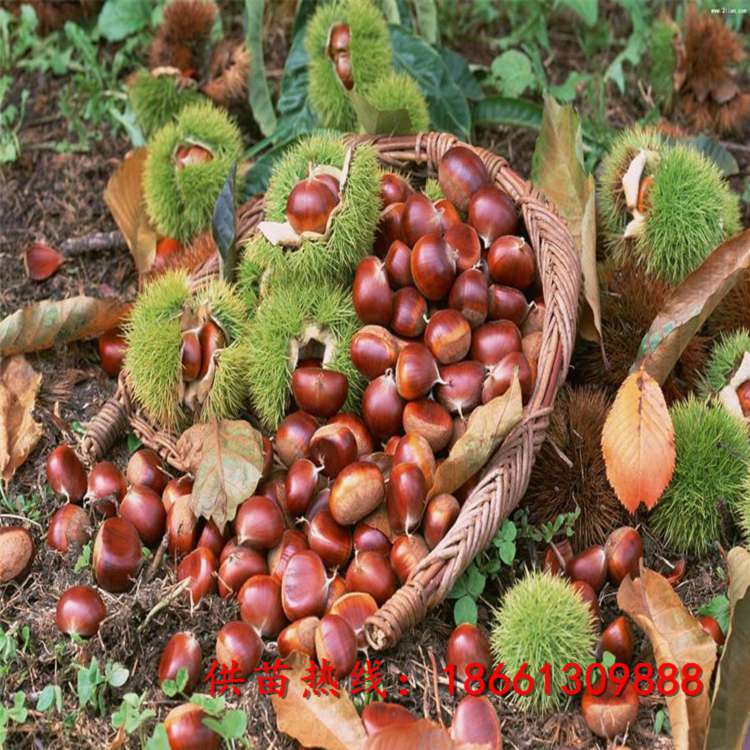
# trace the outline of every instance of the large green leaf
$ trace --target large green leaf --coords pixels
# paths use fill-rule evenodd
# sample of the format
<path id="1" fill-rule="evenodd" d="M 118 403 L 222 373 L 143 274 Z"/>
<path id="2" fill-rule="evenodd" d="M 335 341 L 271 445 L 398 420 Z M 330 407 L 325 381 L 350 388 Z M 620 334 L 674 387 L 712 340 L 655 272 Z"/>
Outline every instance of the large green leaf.
<path id="1" fill-rule="evenodd" d="M 149 24 L 151 17 L 151 5 L 149 0 L 107 0 L 100 13 L 98 20 L 98 27 L 103 36 L 109 41 L 120 41 L 144 28 Z"/>
<path id="2" fill-rule="evenodd" d="M 212 233 L 221 257 L 222 274 L 226 280 L 231 282 L 234 272 L 236 260 L 236 231 L 235 192 L 237 165 L 235 161 L 226 179 L 225 183 L 218 197 L 214 208 L 212 220 Z"/>
<path id="3" fill-rule="evenodd" d="M 395 69 L 407 73 L 415 79 L 427 100 L 432 128 L 436 130 L 452 133 L 465 140 L 469 140 L 471 129 L 471 115 L 466 97 L 454 80 L 438 52 L 423 40 L 410 33 L 401 27 L 393 25 L 389 27 Z"/>
<path id="4" fill-rule="evenodd" d="M 275 130 L 277 122 L 265 73 L 262 38 L 263 34 L 263 17 L 265 4 L 264 0 L 246 0 L 245 9 L 245 40 L 252 62 L 248 81 L 249 103 L 255 119 L 264 135 L 269 135 Z"/>
<path id="5" fill-rule="evenodd" d="M 538 103 L 525 100 L 496 96 L 492 96 L 479 101 L 473 108 L 473 120 L 475 125 L 504 125 L 516 127 L 522 127 L 539 130 L 542 123 L 543 107 Z"/>
<path id="6" fill-rule="evenodd" d="M 589 28 L 596 24 L 598 16 L 598 0 L 560 0 L 561 4 L 566 6 L 580 17 Z"/>
<path id="7" fill-rule="evenodd" d="M 433 45 L 437 43 L 438 39 L 438 25 L 437 12 L 435 0 L 415 0 L 417 19 L 420 35 L 428 42 Z"/>
<path id="8" fill-rule="evenodd" d="M 480 101 L 484 96 L 481 86 L 472 72 L 464 57 L 446 47 L 439 48 L 439 53 L 449 73 L 454 81 L 469 100 Z"/>

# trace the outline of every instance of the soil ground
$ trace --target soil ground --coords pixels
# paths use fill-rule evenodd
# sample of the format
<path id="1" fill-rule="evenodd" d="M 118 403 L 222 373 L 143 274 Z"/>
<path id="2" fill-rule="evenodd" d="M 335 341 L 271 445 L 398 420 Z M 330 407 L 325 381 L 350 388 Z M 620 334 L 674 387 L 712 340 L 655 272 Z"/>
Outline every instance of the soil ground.
<path id="1" fill-rule="evenodd" d="M 44 544 L 47 521 L 60 502 L 46 487 L 45 457 L 59 442 L 72 441 L 116 386 L 99 367 L 95 343 L 85 341 L 27 357 L 45 379 L 34 416 L 44 424 L 44 434 L 35 450 L 1 495 L 0 522 L 9 523 L 24 515 L 39 546 L 32 572 L 21 588 L 7 587 L 0 596 L 0 627 L 6 631 L 16 625 L 29 624 L 32 638 L 11 672 L 0 680 L 0 698 L 7 705 L 16 689 L 23 689 L 32 707 L 41 688 L 53 682 L 62 685 L 66 708 L 61 715 L 30 712 L 25 724 L 10 726 L 8 748 L 140 748 L 137 735 L 123 740 L 112 728 L 108 720 L 124 691 L 145 695 L 144 703 L 162 718 L 176 702 L 165 697 L 157 685 L 156 668 L 162 647 L 172 633 L 188 627 L 198 636 L 205 657 L 213 653 L 215 634 L 222 623 L 237 617 L 236 605 L 213 597 L 191 613 L 179 598 L 160 610 L 145 624 L 145 615 L 170 596 L 175 574 L 164 564 L 153 581 L 123 595 L 104 595 L 109 614 L 97 637 L 80 647 L 60 637 L 53 622 L 56 599 L 70 584 L 91 582 L 90 570 L 73 573 L 74 558 L 63 561 Z M 116 228 L 101 197 L 107 180 L 130 144 L 107 133 L 86 154 L 57 154 L 48 146 L 65 138 L 66 123 L 58 116 L 55 103 L 60 80 L 23 73 L 14 81 L 11 100 L 24 88 L 34 91 L 20 136 L 24 146 L 20 161 L 0 171 L 0 318 L 33 301 L 85 294 L 134 298 L 138 280 L 129 254 L 123 249 L 78 255 L 69 259 L 56 275 L 42 284 L 28 281 L 20 255 L 29 241 L 41 239 L 56 247 L 68 238 Z M 390 695 L 420 714 L 448 724 L 457 699 L 449 695 L 442 669 L 453 617 L 450 603 L 435 609 L 420 628 L 383 656 Z M 503 723 L 503 745 L 514 750 L 541 750 L 567 747 L 589 749 L 606 747 L 586 727 L 574 701 L 558 713 L 538 720 L 522 715 L 506 702 L 494 699 Z M 131 671 L 127 686 L 110 694 L 105 715 L 76 710 L 74 662 L 91 658 L 122 661 Z M 251 735 L 258 750 L 293 748 L 295 743 L 277 732 L 271 704 L 251 685 L 244 689 L 238 705 L 248 711 Z M 692 610 L 724 590 L 719 553 L 704 562 L 689 561 L 685 578 L 677 590 Z M 477 133 L 476 142 L 506 156 L 519 172 L 528 175 L 535 134 L 524 130 L 496 129 Z M 662 698 L 643 699 L 637 726 L 622 742 L 635 749 L 666 750 L 673 747 L 670 737 L 653 733 L 655 712 L 665 706 Z M 613 101 L 608 117 L 615 126 L 643 115 L 643 102 L 628 98 Z M 505 582 L 493 580 L 480 607 L 480 622 L 487 623 Z M 494 53 L 475 41 L 457 45 L 470 62 L 488 63 Z M 605 621 L 616 614 L 615 590 L 609 585 L 600 597 Z M 745 176 L 750 161 L 746 147 L 729 145 Z M 268 68 L 280 71 L 285 47 L 276 44 Z M 122 440 L 111 457 L 123 468 L 127 458 L 127 444 Z M 409 675 L 410 696 L 397 699 L 400 673 Z M 650 656 L 649 644 L 639 635 L 635 662 Z M 560 54 L 577 48 L 562 36 L 551 41 Z M 647 536 L 647 553 L 654 561 L 663 556 L 655 541 Z"/>

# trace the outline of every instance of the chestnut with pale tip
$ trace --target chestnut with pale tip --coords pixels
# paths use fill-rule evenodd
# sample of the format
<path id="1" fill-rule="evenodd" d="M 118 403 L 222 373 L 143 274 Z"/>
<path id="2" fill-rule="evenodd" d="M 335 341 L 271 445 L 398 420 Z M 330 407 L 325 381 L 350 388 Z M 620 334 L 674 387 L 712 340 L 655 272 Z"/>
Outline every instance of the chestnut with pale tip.
<path id="1" fill-rule="evenodd" d="M 313 416 L 301 411 L 297 411 L 290 414 L 282 421 L 277 429 L 274 441 L 276 451 L 281 461 L 288 467 L 298 459 L 306 456 L 310 440 L 318 427 L 318 423 Z"/>
<path id="2" fill-rule="evenodd" d="M 222 626 L 217 635 L 215 651 L 216 659 L 220 664 L 232 665 L 236 663 L 240 674 L 246 677 L 252 676 L 260 660 L 263 650 L 263 642 L 255 630 L 245 622 L 236 620 L 228 622 Z"/>
<path id="3" fill-rule="evenodd" d="M 328 477 L 333 479 L 348 465 L 355 461 L 357 457 L 357 444 L 354 435 L 345 425 L 335 423 L 323 425 L 315 432 L 311 439 L 309 447 L 309 454 L 312 461 L 322 468 L 322 472 Z"/>
<path id="4" fill-rule="evenodd" d="M 255 629 L 261 637 L 275 638 L 288 623 L 282 606 L 281 593 L 282 586 L 280 581 L 270 575 L 261 574 L 249 578 L 243 585 L 238 594 L 238 599 L 241 619 Z"/>
<path id="5" fill-rule="evenodd" d="M 365 389 L 362 400 L 362 410 L 363 418 L 368 429 L 375 438 L 384 439 L 400 433 L 405 402 L 399 393 L 395 378 L 391 370 L 371 381 Z"/>
<path id="6" fill-rule="evenodd" d="M 430 318 L 424 333 L 424 343 L 438 362 L 444 365 L 460 361 L 464 359 L 468 353 L 472 342 L 472 332 L 468 321 L 456 310 L 448 308 L 435 312 Z"/>
<path id="7" fill-rule="evenodd" d="M 404 463 L 416 465 L 421 471 L 425 479 L 425 484 L 428 491 L 432 487 L 436 466 L 436 461 L 429 443 L 423 436 L 417 433 L 408 433 L 400 439 L 393 457 L 393 468 Z"/>
<path id="8" fill-rule="evenodd" d="M 502 741 L 499 720 L 495 709 L 486 696 L 478 696 L 468 695 L 460 700 L 454 713 L 451 729 L 451 737 L 455 743 L 460 744 L 472 745 L 490 750 L 502 750 Z"/>
<path id="9" fill-rule="evenodd" d="M 156 452 L 147 448 L 143 448 L 132 454 L 127 464 L 126 475 L 127 482 L 131 485 L 145 485 L 160 495 L 163 491 L 169 478 L 163 468 L 162 461 Z"/>
<path id="10" fill-rule="evenodd" d="M 292 393 L 295 401 L 300 409 L 314 416 L 328 418 L 336 414 L 341 408 L 346 400 L 348 392 L 348 381 L 345 375 L 336 371 L 319 367 L 299 367 L 292 373 Z"/>
<path id="11" fill-rule="evenodd" d="M 49 455 L 46 462 L 46 474 L 49 485 L 55 493 L 63 495 L 70 502 L 81 502 L 87 490 L 87 479 L 85 471 L 81 462 L 75 453 L 69 446 L 63 444 L 56 447 Z"/>
<path id="12" fill-rule="evenodd" d="M 453 421 L 447 409 L 436 401 L 429 399 L 420 399 L 406 404 L 403 413 L 402 422 L 404 431 L 408 434 L 413 433 L 422 436 L 429 444 L 434 454 L 440 453 L 449 443 L 453 429 Z"/>
<path id="13" fill-rule="evenodd" d="M 47 543 L 49 547 L 65 554 L 70 549 L 79 549 L 90 540 L 92 533 L 91 523 L 85 510 L 79 506 L 72 503 L 66 503 L 57 510 L 50 519 L 47 534 Z"/>
<path id="14" fill-rule="evenodd" d="M 390 286 L 386 268 L 382 260 L 375 256 L 367 256 L 358 264 L 352 286 L 352 297 L 355 310 L 361 321 L 367 324 L 373 324 L 386 326 L 390 323 L 393 313 L 393 292 Z"/>
<path id="15" fill-rule="evenodd" d="M 184 703 L 172 709 L 166 717 L 164 723 L 170 750 L 219 750 L 222 743 L 221 736 L 204 724 L 204 719 L 210 717 L 199 705 L 191 703 Z"/>
<path id="16" fill-rule="evenodd" d="M 423 537 L 418 534 L 405 534 L 395 538 L 390 552 L 390 562 L 402 585 L 407 581 L 412 573 L 423 559 L 428 555 L 429 551 Z"/>
<path id="17" fill-rule="evenodd" d="M 211 550 L 205 547 L 199 547 L 187 555 L 179 564 L 176 571 L 177 581 L 188 580 L 186 590 L 192 607 L 195 606 L 206 596 L 216 592 L 217 588 L 216 576 L 218 567 L 218 560 Z"/>
<path id="18" fill-rule="evenodd" d="M 417 343 L 413 343 L 406 346 L 399 355 L 396 367 L 396 382 L 398 393 L 404 400 L 414 400 L 426 396 L 431 390 L 433 386 L 441 382 L 438 366 L 435 358 L 425 345 Z"/>
<path id="19" fill-rule="evenodd" d="M 322 616 L 325 610 L 330 581 L 327 577 L 323 562 L 318 553 L 312 550 L 307 550 L 296 553 L 289 561 L 283 575 L 281 585 L 281 601 L 284 614 L 288 620 L 293 621 L 310 616 Z"/>
<path id="20" fill-rule="evenodd" d="M 456 254 L 456 269 L 459 274 L 477 266 L 482 256 L 482 244 L 476 231 L 471 225 L 459 222 L 445 230 L 445 240 L 448 248 Z"/>
<path id="21" fill-rule="evenodd" d="M 427 485 L 423 473 L 416 464 L 408 463 L 401 463 L 393 468 L 387 490 L 387 497 L 386 501 L 389 521 L 392 531 L 397 534 L 411 533 L 419 526 L 424 512 L 427 489 Z"/>
<path id="22" fill-rule="evenodd" d="M 59 599 L 56 608 L 56 624 L 59 630 L 65 634 L 83 637 L 90 637 L 96 634 L 101 623 L 107 615 L 107 609 L 99 593 L 90 586 L 73 586 L 65 591 Z"/>
<path id="23" fill-rule="evenodd" d="M 365 633 L 365 623 L 370 616 L 374 615 L 378 608 L 376 601 L 370 594 L 363 592 L 353 592 L 344 594 L 334 602 L 330 609 L 330 613 L 340 616 L 347 622 L 354 632 L 358 648 L 365 648 L 367 644 Z"/>
<path id="24" fill-rule="evenodd" d="M 382 554 L 373 551 L 357 552 L 347 570 L 345 579 L 348 590 L 352 592 L 364 592 L 370 594 L 381 607 L 396 591 L 398 587 L 398 579 L 388 559 Z"/>
<path id="25" fill-rule="evenodd" d="M 511 235 L 516 232 L 518 225 L 518 215 L 515 205 L 509 196 L 499 188 L 493 185 L 485 185 L 472 194 L 468 206 L 468 223 L 474 227 L 487 249 L 499 236 Z"/>
<path id="26" fill-rule="evenodd" d="M 281 658 L 285 658 L 295 651 L 307 655 L 312 659 L 315 658 L 315 633 L 320 622 L 318 617 L 310 616 L 296 621 L 284 628 L 279 634 L 277 640 L 277 647 Z"/>
<path id="27" fill-rule="evenodd" d="M 326 183 L 311 173 L 307 178 L 297 183 L 288 196 L 286 207 L 286 217 L 294 231 L 300 234 L 304 232 L 325 233 L 329 217 L 333 210 L 338 205 L 338 198 Z"/>
<path id="28" fill-rule="evenodd" d="M 604 738 L 610 739 L 627 731 L 636 721 L 639 708 L 639 695 L 632 681 L 627 683 L 621 694 L 617 695 L 618 689 L 613 681 L 608 680 L 605 688 L 601 695 L 595 694 L 601 691 L 601 685 L 587 686 L 584 690 L 581 701 L 581 712 L 588 727 L 595 734 Z"/>
<path id="29" fill-rule="evenodd" d="M 438 301 L 448 296 L 456 277 L 457 267 L 457 252 L 449 247 L 442 236 L 433 233 L 420 236 L 413 246 L 411 257 L 411 273 L 416 287 L 423 296 L 432 301 Z"/>
<path id="30" fill-rule="evenodd" d="M 202 656 L 200 644 L 194 634 L 188 631 L 180 631 L 171 636 L 163 649 L 158 666 L 158 678 L 161 686 L 168 680 L 175 681 L 180 670 L 186 669 L 187 679 L 183 692 L 187 694 L 192 693 L 199 683 L 201 676 L 201 664 Z"/>
<path id="31" fill-rule="evenodd" d="M 348 676 L 354 668 L 356 660 L 357 644 L 354 632 L 348 623 L 344 618 L 334 614 L 328 614 L 321 619 L 315 633 L 315 646 L 317 658 L 321 663 L 326 662 L 330 665 L 335 675 L 340 678 Z"/>
<path id="32" fill-rule="evenodd" d="M 373 380 L 395 367 L 400 349 L 394 336 L 386 329 L 380 326 L 365 326 L 353 335 L 350 347 L 350 353 L 353 364 L 363 376 L 369 380 Z"/>
<path id="33" fill-rule="evenodd" d="M 122 518 L 108 518 L 101 524 L 95 539 L 92 555 L 94 575 L 98 585 L 105 590 L 114 593 L 120 593 L 130 589 L 140 566 L 142 557 L 141 541 L 137 530 L 132 523 Z"/>
<path id="34" fill-rule="evenodd" d="M 465 146 L 453 146 L 443 155 L 438 164 L 438 180 L 443 193 L 460 211 L 465 212 L 468 208 L 471 195 L 489 182 L 489 176 L 482 160 L 473 150 Z"/>

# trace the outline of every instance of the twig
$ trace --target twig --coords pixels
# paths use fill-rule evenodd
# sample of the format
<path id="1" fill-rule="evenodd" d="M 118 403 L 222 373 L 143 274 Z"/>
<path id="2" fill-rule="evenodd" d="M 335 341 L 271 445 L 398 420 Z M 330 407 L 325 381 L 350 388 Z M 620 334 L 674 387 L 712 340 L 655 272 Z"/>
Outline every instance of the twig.
<path id="1" fill-rule="evenodd" d="M 127 247 L 124 237 L 119 230 L 114 230 L 109 232 L 97 232 L 77 238 L 70 238 L 64 241 L 61 246 L 61 250 L 64 255 L 70 256 L 95 251 L 100 251 L 123 248 Z"/>
<path id="2" fill-rule="evenodd" d="M 750 146 L 747 145 L 729 141 L 718 141 L 721 145 L 730 150 L 735 150 L 750 153 Z"/>
<path id="3" fill-rule="evenodd" d="M 433 693 L 438 721 L 444 727 L 442 716 L 442 706 L 440 701 L 438 683 L 438 670 L 435 655 L 430 647 L 428 651 L 432 667 L 433 689 Z"/>
<path id="4" fill-rule="evenodd" d="M 144 580 L 147 584 L 153 579 L 167 549 L 167 536 L 165 535 L 162 540 L 144 576 Z"/>
<path id="5" fill-rule="evenodd" d="M 178 583 L 173 590 L 159 601 L 148 613 L 143 622 L 139 625 L 138 630 L 143 630 L 153 617 L 160 611 L 165 608 L 178 596 L 187 588 L 192 578 L 188 577 Z"/>

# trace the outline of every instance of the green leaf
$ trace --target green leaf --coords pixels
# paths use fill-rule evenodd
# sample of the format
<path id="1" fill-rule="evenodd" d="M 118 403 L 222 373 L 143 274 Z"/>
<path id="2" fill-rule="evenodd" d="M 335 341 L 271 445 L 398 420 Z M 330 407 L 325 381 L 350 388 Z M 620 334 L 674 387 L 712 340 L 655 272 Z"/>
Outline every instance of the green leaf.
<path id="1" fill-rule="evenodd" d="M 514 522 L 509 519 L 506 519 L 501 528 L 502 536 L 504 540 L 509 541 L 514 541 L 517 537 L 517 528 Z"/>
<path id="2" fill-rule="evenodd" d="M 222 696 L 212 697 L 206 694 L 196 693 L 191 696 L 191 702 L 202 707 L 206 713 L 214 717 L 220 716 L 224 711 L 226 707 L 226 701 Z"/>
<path id="3" fill-rule="evenodd" d="M 24 691 L 18 691 L 14 694 L 13 707 L 8 712 L 9 717 L 16 723 L 22 723 L 26 721 L 29 712 L 25 706 L 26 697 Z"/>
<path id="4" fill-rule="evenodd" d="M 438 51 L 451 77 L 460 89 L 469 100 L 480 101 L 484 96 L 480 83 L 472 72 L 465 58 L 447 47 L 443 47 Z"/>
<path id="5" fill-rule="evenodd" d="M 472 597 L 477 598 L 483 594 L 486 583 L 486 578 L 473 563 L 468 570 L 467 586 L 468 592 Z"/>
<path id="6" fill-rule="evenodd" d="M 726 177 L 737 175 L 740 171 L 738 163 L 734 157 L 722 144 L 715 140 L 704 134 L 682 139 L 686 144 L 691 146 L 701 153 L 711 161 L 713 161 Z"/>
<path id="7" fill-rule="evenodd" d="M 275 130 L 277 123 L 266 76 L 263 54 L 263 30 L 264 0 L 246 0 L 245 7 L 245 41 L 252 61 L 248 82 L 249 102 L 253 115 L 259 126 L 263 135 L 269 135 Z"/>
<path id="8" fill-rule="evenodd" d="M 510 566 L 514 562 L 516 553 L 516 545 L 514 541 L 503 541 L 499 548 L 499 554 L 501 559 L 504 564 Z"/>
<path id="9" fill-rule="evenodd" d="M 437 12 L 435 0 L 415 0 L 418 27 L 421 36 L 432 45 L 436 44 L 438 40 L 438 25 Z"/>
<path id="10" fill-rule="evenodd" d="M 540 104 L 526 100 L 499 96 L 484 98 L 473 107 L 473 120 L 476 125 L 503 125 L 515 127 L 522 127 L 537 130 L 541 128 L 543 108 Z"/>
<path id="11" fill-rule="evenodd" d="M 146 750 L 170 750 L 170 746 L 164 723 L 158 723 L 155 727 L 152 735 L 146 743 Z"/>
<path id="12" fill-rule="evenodd" d="M 108 663 L 106 669 L 106 675 L 108 684 L 113 687 L 118 688 L 125 684 L 129 676 L 129 670 L 117 661 L 113 663 Z"/>
<path id="13" fill-rule="evenodd" d="M 590 80 L 590 75 L 585 73 L 580 73 L 576 71 L 572 71 L 568 75 L 564 83 L 559 85 L 550 86 L 548 89 L 549 93 L 558 101 L 562 103 L 568 103 L 574 100 L 577 94 L 577 88 L 580 83 Z"/>
<path id="14" fill-rule="evenodd" d="M 465 140 L 469 140 L 471 128 L 471 115 L 465 94 L 455 82 L 437 51 L 424 41 L 398 26 L 390 26 L 389 30 L 395 68 L 408 74 L 416 81 L 427 100 L 431 124 L 435 130 L 452 133 Z"/>
<path id="15" fill-rule="evenodd" d="M 456 601 L 454 608 L 454 620 L 457 625 L 467 623 L 476 624 L 478 617 L 477 607 L 474 599 L 469 596 L 464 596 Z"/>
<path id="16" fill-rule="evenodd" d="M 468 578 L 466 571 L 455 583 L 452 589 L 447 595 L 449 599 L 458 599 L 467 594 L 468 592 L 468 588 L 467 584 Z"/>
<path id="17" fill-rule="evenodd" d="M 226 740 L 240 739 L 244 736 L 247 725 L 247 716 L 244 711 L 237 709 L 229 710 L 221 719 L 210 717 L 203 718 L 203 724 L 216 732 Z"/>
<path id="18" fill-rule="evenodd" d="M 212 234 L 220 253 L 222 273 L 226 281 L 231 283 L 236 263 L 236 240 L 235 187 L 237 165 L 236 160 L 232 166 L 214 206 L 212 221 Z"/>
<path id="19" fill-rule="evenodd" d="M 176 686 L 179 692 L 184 691 L 188 681 L 189 677 L 188 669 L 185 666 L 179 669 L 175 679 Z"/>
<path id="20" fill-rule="evenodd" d="M 54 705 L 58 711 L 62 711 L 62 691 L 59 685 L 51 684 L 46 686 L 40 693 L 37 700 L 36 710 L 43 712 L 47 711 Z"/>
<path id="21" fill-rule="evenodd" d="M 519 50 L 511 49 L 494 59 L 489 69 L 501 94 L 511 98 L 515 98 L 521 95 L 528 89 L 535 90 L 537 86 L 537 80 L 532 70 L 531 62 L 528 56 Z"/>
<path id="22" fill-rule="evenodd" d="M 610 668 L 616 663 L 616 659 L 615 655 L 610 652 L 605 650 L 602 655 L 601 662 L 609 674 Z"/>
<path id="23" fill-rule="evenodd" d="M 359 122 L 365 133 L 392 135 L 408 134 L 411 129 L 411 123 L 408 111 L 404 109 L 382 111 L 373 106 L 367 98 L 353 89 L 348 92 L 349 97 L 357 115 Z"/>
<path id="24" fill-rule="evenodd" d="M 148 26 L 151 18 L 151 9 L 149 0 L 106 0 L 98 19 L 98 29 L 109 42 L 120 41 Z"/>
<path id="25" fill-rule="evenodd" d="M 161 687 L 163 692 L 170 698 L 176 696 L 180 691 L 175 680 L 168 679 L 161 683 Z"/>
<path id="26" fill-rule="evenodd" d="M 90 541 L 82 547 L 74 566 L 74 572 L 78 573 L 89 566 L 91 562 L 92 545 Z"/>
<path id="27" fill-rule="evenodd" d="M 566 6 L 580 17 L 589 28 L 593 27 L 596 24 L 598 16 L 598 0 L 559 0 L 562 5 Z"/>
<path id="28" fill-rule="evenodd" d="M 718 595 L 698 610 L 698 614 L 702 616 L 706 615 L 714 618 L 725 635 L 729 629 L 730 609 L 729 598 L 725 595 Z"/>

